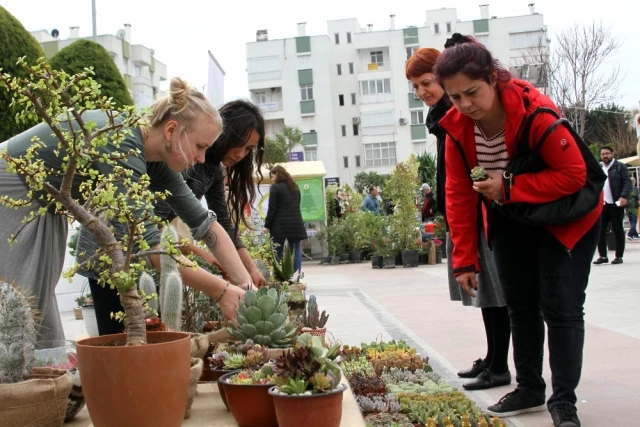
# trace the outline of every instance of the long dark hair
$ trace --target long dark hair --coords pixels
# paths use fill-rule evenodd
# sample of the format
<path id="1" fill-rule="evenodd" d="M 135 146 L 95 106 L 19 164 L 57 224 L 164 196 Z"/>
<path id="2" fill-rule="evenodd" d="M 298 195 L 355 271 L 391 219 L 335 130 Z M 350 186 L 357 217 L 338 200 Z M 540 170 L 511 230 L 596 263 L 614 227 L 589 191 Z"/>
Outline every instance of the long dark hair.
<path id="1" fill-rule="evenodd" d="M 491 85 L 495 72 L 498 85 L 509 81 L 512 77 L 509 71 L 501 64 L 499 60 L 495 59 L 487 48 L 473 37 L 468 35 L 464 36 L 459 33 L 455 33 L 445 42 L 445 49 L 440 55 L 435 67 L 435 73 L 441 84 L 445 80 L 454 76 L 460 72 L 464 75 L 473 80 L 483 80 Z"/>
<path id="2" fill-rule="evenodd" d="M 276 176 L 274 177 L 276 178 L 271 180 L 275 183 L 282 182 L 286 182 L 291 189 L 295 191 L 299 191 L 299 188 L 285 168 L 279 165 L 275 165 L 270 170 L 270 175 Z"/>
<path id="3" fill-rule="evenodd" d="M 255 200 L 254 171 L 254 164 L 259 178 L 258 183 L 262 180 L 261 168 L 263 161 L 265 141 L 265 133 L 264 120 L 261 112 L 258 107 L 248 101 L 242 100 L 227 102 L 219 111 L 224 123 L 223 132 L 213 146 L 215 150 L 208 150 L 206 156 L 206 163 L 220 161 L 219 153 L 225 153 L 228 149 L 240 147 L 246 144 L 249 137 L 254 129 L 259 135 L 258 142 L 253 152 L 234 165 L 227 169 L 227 178 L 229 189 L 229 195 L 227 201 L 227 207 L 230 213 L 231 219 L 237 232 L 241 220 L 245 226 L 250 227 L 244 214 L 244 207 Z"/>

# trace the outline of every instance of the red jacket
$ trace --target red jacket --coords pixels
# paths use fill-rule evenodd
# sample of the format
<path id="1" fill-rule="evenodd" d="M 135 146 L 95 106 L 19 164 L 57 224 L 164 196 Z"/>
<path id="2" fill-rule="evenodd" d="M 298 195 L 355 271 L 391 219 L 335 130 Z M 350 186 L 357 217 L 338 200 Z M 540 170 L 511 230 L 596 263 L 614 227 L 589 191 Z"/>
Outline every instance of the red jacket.
<path id="1" fill-rule="evenodd" d="M 478 164 L 477 159 L 473 121 L 453 107 L 439 123 L 447 132 L 445 159 L 447 178 L 445 185 L 447 219 L 450 227 L 450 235 L 454 246 L 452 261 L 455 275 L 479 270 L 477 247 L 478 220 L 476 207 L 479 195 L 473 188 L 467 169 L 452 138 L 460 143 L 465 153 L 468 164 L 472 168 Z M 510 202 L 545 203 L 576 192 L 586 183 L 586 167 L 580 151 L 567 127 L 559 126 L 548 137 L 541 151 L 541 155 L 548 168 L 540 172 L 519 175 L 511 188 Z M 539 107 L 543 106 L 558 110 L 551 100 L 525 81 L 512 79 L 508 82 L 499 84 L 499 95 L 506 112 L 505 135 L 507 152 L 510 157 L 514 154 L 526 117 Z M 599 218 L 602 208 L 600 203 L 597 208 L 585 217 L 565 225 L 548 227 L 549 231 L 566 247 L 571 250 Z M 549 114 L 538 114 L 531 125 L 530 145 L 534 145 L 546 130 L 557 119 Z M 485 205 L 483 204 L 485 231 L 487 226 Z M 525 97 L 530 101 L 525 109 Z"/>

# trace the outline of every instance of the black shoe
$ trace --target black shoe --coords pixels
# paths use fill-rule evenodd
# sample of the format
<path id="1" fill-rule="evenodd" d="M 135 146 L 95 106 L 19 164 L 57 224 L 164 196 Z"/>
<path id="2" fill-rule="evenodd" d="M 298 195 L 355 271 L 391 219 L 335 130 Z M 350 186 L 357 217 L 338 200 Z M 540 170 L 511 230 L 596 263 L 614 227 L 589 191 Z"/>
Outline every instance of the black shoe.
<path id="1" fill-rule="evenodd" d="M 487 408 L 487 414 L 491 416 L 504 417 L 508 417 L 532 412 L 543 411 L 546 407 L 544 399 L 540 399 L 531 393 L 527 391 L 516 388 L 514 391 L 509 393 L 502 397 L 498 403 Z"/>
<path id="2" fill-rule="evenodd" d="M 478 376 L 475 380 L 467 383 L 463 384 L 463 388 L 467 390 L 480 390 L 492 388 L 511 384 L 511 375 L 508 370 L 502 374 L 496 374 L 492 372 L 488 369 L 484 369 Z"/>
<path id="3" fill-rule="evenodd" d="M 568 404 L 559 404 L 554 406 L 550 411 L 554 425 L 554 427 L 580 427 L 581 424 L 577 416 L 577 412 L 576 408 L 572 405 Z"/>
<path id="4" fill-rule="evenodd" d="M 488 364 L 482 359 L 479 359 L 473 362 L 472 368 L 458 372 L 457 375 L 461 378 L 476 378 L 484 369 L 488 368 Z"/>
<path id="5" fill-rule="evenodd" d="M 621 258 L 616 258 L 610 263 L 613 265 L 617 264 L 621 264 L 623 263 L 623 259 Z"/>
<path id="6" fill-rule="evenodd" d="M 605 263 L 608 263 L 609 261 L 607 257 L 599 257 L 595 262 L 594 260 L 593 264 L 598 265 Z"/>

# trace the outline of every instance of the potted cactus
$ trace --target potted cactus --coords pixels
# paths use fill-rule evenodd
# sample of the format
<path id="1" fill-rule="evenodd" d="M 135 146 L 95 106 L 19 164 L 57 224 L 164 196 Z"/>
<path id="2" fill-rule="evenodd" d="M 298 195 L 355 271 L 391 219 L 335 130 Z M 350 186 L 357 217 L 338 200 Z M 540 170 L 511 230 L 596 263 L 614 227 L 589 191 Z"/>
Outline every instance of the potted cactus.
<path id="1" fill-rule="evenodd" d="M 0 419 L 4 426 L 22 426 L 33 425 L 35 419 L 39 425 L 53 427 L 62 425 L 66 415 L 67 403 L 72 387 L 72 379 L 67 370 L 50 367 L 34 367 L 36 361 L 35 354 L 36 332 L 31 306 L 22 292 L 7 282 L 0 282 Z"/>
<path id="2" fill-rule="evenodd" d="M 273 397 L 279 427 L 297 427 L 303 425 L 307 427 L 339 427 L 342 416 L 342 399 L 346 386 L 341 383 L 341 373 L 340 369 L 333 359 L 339 354 L 340 345 L 336 344 L 329 349 L 325 348 L 319 338 L 303 333 L 298 339 L 293 349 L 286 352 L 276 361 L 275 376 L 275 386 L 268 391 Z"/>
<path id="3" fill-rule="evenodd" d="M 308 333 L 313 336 L 319 336 L 323 342 L 327 331 L 325 326 L 329 316 L 325 311 L 319 312 L 316 297 L 311 295 L 308 302 L 307 307 L 304 312 L 303 315 L 299 316 L 297 320 L 302 329 L 301 330 L 302 333 Z"/>
<path id="4" fill-rule="evenodd" d="M 478 182 L 487 180 L 489 177 L 486 171 L 483 167 L 477 166 L 471 170 L 471 174 L 470 175 L 472 180 Z"/>

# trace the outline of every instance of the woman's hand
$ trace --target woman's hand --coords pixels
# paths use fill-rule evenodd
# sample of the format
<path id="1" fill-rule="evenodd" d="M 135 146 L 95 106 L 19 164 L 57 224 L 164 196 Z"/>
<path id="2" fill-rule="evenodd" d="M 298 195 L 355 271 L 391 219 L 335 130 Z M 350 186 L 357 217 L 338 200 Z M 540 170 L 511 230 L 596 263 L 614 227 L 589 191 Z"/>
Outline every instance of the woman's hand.
<path id="1" fill-rule="evenodd" d="M 230 320 L 231 322 L 236 323 L 238 305 L 240 300 L 244 298 L 245 291 L 234 285 L 230 285 L 226 288 L 226 292 L 218 303 L 221 310 L 226 319 Z"/>
<path id="2" fill-rule="evenodd" d="M 495 201 L 502 201 L 504 197 L 503 194 L 503 185 L 502 174 L 499 172 L 488 172 L 489 178 L 484 181 L 475 181 L 473 185 L 473 189 L 478 192 L 482 194 L 488 198 Z"/>
<path id="3" fill-rule="evenodd" d="M 464 273 L 456 277 L 456 280 L 463 290 L 466 293 L 472 297 L 475 297 L 476 295 L 474 292 L 475 289 L 477 292 L 478 283 L 476 277 L 476 272 L 467 272 L 469 273 Z"/>
<path id="4" fill-rule="evenodd" d="M 258 287 L 261 287 L 266 285 L 267 284 L 266 280 L 261 273 L 257 268 L 254 268 L 250 273 L 251 278 L 254 285 Z"/>

